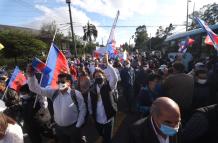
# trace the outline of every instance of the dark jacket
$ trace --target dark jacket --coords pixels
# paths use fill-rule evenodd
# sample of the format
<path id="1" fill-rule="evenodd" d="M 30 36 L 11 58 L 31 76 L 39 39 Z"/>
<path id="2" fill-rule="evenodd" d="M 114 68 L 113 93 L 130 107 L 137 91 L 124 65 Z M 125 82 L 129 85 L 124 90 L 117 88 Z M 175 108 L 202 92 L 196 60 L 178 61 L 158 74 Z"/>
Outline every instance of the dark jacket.
<path id="1" fill-rule="evenodd" d="M 137 72 L 135 72 L 135 86 L 134 84 L 135 95 L 138 95 L 140 91 L 140 88 L 146 85 L 146 84 L 148 80 L 148 74 L 143 68 L 139 68 L 141 69 Z"/>
<path id="2" fill-rule="evenodd" d="M 189 111 L 191 108 L 193 95 L 194 89 L 194 79 L 190 76 L 183 73 L 179 73 L 177 74 L 173 74 L 168 77 L 164 82 L 163 87 L 164 87 L 165 95 L 166 96 L 174 100 L 179 106 L 182 113 Z"/>
<path id="3" fill-rule="evenodd" d="M 133 88 L 135 80 L 135 74 L 133 68 L 129 67 L 131 68 L 126 68 L 125 66 L 125 68 L 121 70 L 120 75 L 123 88 L 126 89 Z"/>
<path id="4" fill-rule="evenodd" d="M 194 93 L 193 97 L 192 108 L 195 109 L 202 107 L 207 106 L 209 105 L 210 95 L 209 85 L 208 83 L 202 84 L 198 84 L 200 83 L 195 82 L 194 87 Z"/>
<path id="5" fill-rule="evenodd" d="M 182 136 L 183 142 L 188 143 L 217 143 L 218 130 L 218 105 L 216 104 L 214 105 L 212 105 L 204 107 L 197 109 L 185 126 L 182 132 Z"/>
<path id="6" fill-rule="evenodd" d="M 117 109 L 116 104 L 112 95 L 111 93 L 110 95 L 111 89 L 108 81 L 106 81 L 103 85 L 100 90 L 101 97 L 105 111 L 107 118 L 107 119 L 111 119 L 110 118 L 115 116 Z M 97 102 L 98 98 L 96 86 L 98 85 L 94 84 L 93 84 L 90 91 L 90 95 L 92 108 L 93 116 L 96 121 L 96 114 Z"/>
<path id="7" fill-rule="evenodd" d="M 156 135 L 154 130 L 153 129 L 150 116 L 149 117 L 141 119 L 136 122 L 130 127 L 129 132 L 129 136 L 128 134 L 129 140 L 129 142 L 127 143 L 159 143 L 158 137 Z M 169 143 L 180 143 L 179 136 L 177 135 L 169 138 Z"/>
<path id="8" fill-rule="evenodd" d="M 137 111 L 141 113 L 145 113 L 144 114 L 146 117 L 149 113 L 150 109 L 150 107 L 155 99 L 159 96 L 158 95 L 156 92 L 151 92 L 153 91 L 149 90 L 147 86 L 143 86 L 145 87 L 142 87 L 139 93 L 139 94 L 136 99 L 136 103 Z"/>

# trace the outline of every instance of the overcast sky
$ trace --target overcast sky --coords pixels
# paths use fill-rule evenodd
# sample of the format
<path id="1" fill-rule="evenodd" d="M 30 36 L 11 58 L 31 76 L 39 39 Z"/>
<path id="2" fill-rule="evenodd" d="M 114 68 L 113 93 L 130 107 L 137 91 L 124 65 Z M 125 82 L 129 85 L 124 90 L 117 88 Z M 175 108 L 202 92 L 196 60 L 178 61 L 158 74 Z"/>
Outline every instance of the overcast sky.
<path id="1" fill-rule="evenodd" d="M 83 34 L 82 26 L 84 26 L 88 21 L 93 24 L 97 26 L 98 34 L 97 41 L 101 43 L 103 39 L 104 45 L 109 37 L 110 29 L 112 27 L 103 27 L 106 26 L 112 26 L 114 18 L 118 10 L 120 10 L 120 15 L 117 24 L 119 26 L 131 26 L 129 27 L 117 27 L 115 33 L 115 38 L 117 42 L 117 45 L 128 42 L 130 38 L 135 32 L 136 26 L 142 25 L 146 25 L 148 33 L 154 36 L 156 29 L 160 26 L 166 27 L 171 23 L 177 25 L 183 25 L 186 19 L 186 12 L 187 0 L 70 0 L 72 1 L 71 5 L 75 32 L 78 35 L 82 36 Z M 0 0 L 0 24 L 8 25 L 21 26 L 38 29 L 40 29 L 42 23 L 47 23 L 55 20 L 62 32 L 67 33 L 70 27 L 65 23 L 69 23 L 69 17 L 68 8 L 64 0 Z M 199 10 L 203 5 L 213 3 L 218 1 L 216 0 L 192 0 L 189 4 L 189 12 L 192 13 L 195 4 L 195 10 Z M 185 26 L 180 26 L 176 28 L 175 32 L 181 32 L 185 30 Z M 130 42 L 133 43 L 134 39 L 131 39 Z"/>

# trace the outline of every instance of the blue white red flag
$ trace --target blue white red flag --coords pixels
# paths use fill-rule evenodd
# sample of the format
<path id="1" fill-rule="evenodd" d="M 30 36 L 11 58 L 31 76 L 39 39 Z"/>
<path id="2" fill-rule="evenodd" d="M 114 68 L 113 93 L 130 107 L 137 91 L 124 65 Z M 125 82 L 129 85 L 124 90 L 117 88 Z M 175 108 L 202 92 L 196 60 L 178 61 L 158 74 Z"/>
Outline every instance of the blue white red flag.
<path id="1" fill-rule="evenodd" d="M 109 55 L 110 58 L 114 58 L 118 55 L 118 51 L 117 51 L 115 46 L 116 44 L 114 32 L 115 32 L 116 25 L 120 12 L 118 11 L 113 24 L 111 30 L 108 41 L 107 42 L 107 46 L 106 44 L 107 51 Z"/>
<path id="2" fill-rule="evenodd" d="M 8 85 L 8 87 L 13 89 L 18 92 L 19 92 L 20 88 L 25 84 L 26 84 L 27 80 L 24 74 L 19 68 L 19 67 L 16 66 L 10 78 Z"/>
<path id="3" fill-rule="evenodd" d="M 205 44 L 213 46 L 213 42 L 212 42 L 210 37 L 207 35 L 205 39 Z M 216 35 L 214 39 L 217 44 L 218 42 L 218 35 L 217 37 Z"/>
<path id="4" fill-rule="evenodd" d="M 45 74 L 49 74 L 47 73 L 51 72 L 51 69 L 43 62 L 37 58 L 35 57 L 32 62 L 32 67 L 39 72 Z"/>
<path id="5" fill-rule="evenodd" d="M 218 50 L 218 41 L 215 39 L 218 39 L 217 37 L 218 37 L 209 27 L 206 22 L 205 22 L 199 18 L 197 17 L 195 17 L 196 22 L 197 22 L 204 31 L 207 32 L 208 36 L 209 36 L 212 43 L 215 49 Z"/>
<path id="6" fill-rule="evenodd" d="M 188 47 L 192 45 L 194 42 L 194 40 L 188 37 L 187 38 L 179 43 L 179 47 L 178 52 L 183 53 L 185 53 L 186 52 Z"/>
<path id="7" fill-rule="evenodd" d="M 51 72 L 49 74 L 45 75 L 43 75 L 41 82 L 41 86 L 44 87 L 49 86 L 54 89 L 57 88 L 58 75 L 61 73 L 69 73 L 68 61 L 64 55 L 54 43 L 52 43 L 50 50 L 48 55 L 46 64 L 51 68 Z"/>
<path id="8" fill-rule="evenodd" d="M 107 47 L 107 51 L 108 51 L 110 57 L 114 57 L 116 54 L 116 48 L 115 50 L 116 46 L 115 48 L 116 43 L 114 35 L 114 30 L 116 29 L 113 29 L 108 41 Z"/>

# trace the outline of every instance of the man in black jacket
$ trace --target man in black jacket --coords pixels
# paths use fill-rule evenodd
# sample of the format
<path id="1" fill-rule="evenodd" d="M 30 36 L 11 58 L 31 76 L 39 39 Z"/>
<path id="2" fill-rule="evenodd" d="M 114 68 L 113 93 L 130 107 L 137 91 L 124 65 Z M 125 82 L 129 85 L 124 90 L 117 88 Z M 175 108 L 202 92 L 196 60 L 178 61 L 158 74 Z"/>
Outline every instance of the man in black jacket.
<path id="1" fill-rule="evenodd" d="M 186 124 L 182 131 L 182 138 L 184 143 L 217 143 L 217 139 L 218 133 L 217 129 L 218 127 L 218 105 L 216 104 L 208 106 L 207 106 L 197 109 Z"/>
<path id="2" fill-rule="evenodd" d="M 128 136 L 129 138 L 130 143 L 179 143 L 179 139 L 177 134 L 179 129 L 181 117 L 180 116 L 180 110 L 178 105 L 172 99 L 165 97 L 161 97 L 156 99 L 153 103 L 151 109 L 150 114 L 151 115 L 146 118 L 144 118 L 136 122 L 130 127 L 129 131 L 130 135 Z"/>
<path id="3" fill-rule="evenodd" d="M 125 65 L 124 69 L 122 69 L 120 73 L 122 88 L 123 86 L 123 95 L 126 99 L 128 106 L 127 104 L 128 108 L 127 106 L 128 111 L 132 112 L 132 110 L 133 112 L 135 107 L 134 102 L 135 104 L 134 88 L 135 76 L 134 69 L 131 67 L 130 62 L 128 59 L 127 61 L 125 61 L 124 65 Z"/>

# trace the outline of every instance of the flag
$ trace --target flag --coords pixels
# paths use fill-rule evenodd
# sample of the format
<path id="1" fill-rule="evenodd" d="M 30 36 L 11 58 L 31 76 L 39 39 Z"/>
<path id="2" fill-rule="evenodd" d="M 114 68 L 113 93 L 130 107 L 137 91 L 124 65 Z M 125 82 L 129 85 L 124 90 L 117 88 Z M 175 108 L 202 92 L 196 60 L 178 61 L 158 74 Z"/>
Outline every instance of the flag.
<path id="1" fill-rule="evenodd" d="M 61 73 L 69 73 L 68 61 L 64 55 L 54 43 L 52 43 L 47 59 L 46 65 L 49 65 L 51 72 L 48 73 L 50 74 L 44 75 L 43 76 L 41 82 L 41 86 L 44 87 L 49 86 L 54 89 L 55 88 L 57 88 L 58 75 Z"/>
<path id="2" fill-rule="evenodd" d="M 115 52 L 116 49 L 115 48 L 116 43 L 114 37 L 114 31 L 112 34 L 113 36 L 109 37 L 112 39 L 109 39 L 109 43 L 107 45 L 107 52 L 108 52 L 110 57 L 114 57 L 116 53 Z"/>
<path id="3" fill-rule="evenodd" d="M 0 49 L 1 51 L 4 47 L 5 46 L 0 43 Z"/>
<path id="4" fill-rule="evenodd" d="M 9 81 L 8 87 L 14 89 L 14 90 L 19 92 L 20 88 L 25 84 L 26 84 L 27 80 L 25 76 L 22 71 L 20 71 L 19 67 L 16 66 L 14 71 L 13 72 Z"/>
<path id="5" fill-rule="evenodd" d="M 205 39 L 205 44 L 213 46 L 213 42 L 212 42 L 210 37 L 207 35 Z M 218 42 L 218 37 L 217 35 L 214 39 L 217 44 Z"/>
<path id="6" fill-rule="evenodd" d="M 126 49 L 123 53 L 123 60 L 126 61 L 127 59 L 127 54 Z"/>
<path id="7" fill-rule="evenodd" d="M 47 65 L 46 67 L 46 64 L 37 58 L 35 57 L 32 62 L 32 67 L 39 72 L 45 74 L 47 74 L 52 71 L 51 70 Z"/>
<path id="8" fill-rule="evenodd" d="M 107 42 L 107 46 L 106 44 L 107 51 L 109 55 L 110 58 L 115 58 L 118 54 L 118 52 L 117 52 L 115 47 L 116 43 L 114 34 L 116 26 L 116 25 L 120 12 L 118 11 L 113 24 L 111 30 L 108 41 Z"/>
<path id="9" fill-rule="evenodd" d="M 199 18 L 197 17 L 195 17 L 196 22 L 201 26 L 199 27 L 203 27 L 202 28 L 206 33 L 207 31 L 207 35 L 209 36 L 212 43 L 215 49 L 218 50 L 218 40 L 217 42 L 218 37 L 209 27 L 206 22 L 205 22 Z"/>
<path id="10" fill-rule="evenodd" d="M 179 43 L 179 47 L 178 52 L 183 53 L 185 53 L 187 50 L 188 46 L 191 46 L 194 42 L 195 41 L 191 38 L 187 37 L 187 38 Z"/>
<path id="11" fill-rule="evenodd" d="M 94 54 L 95 58 L 102 58 L 107 52 L 107 48 L 105 47 L 96 47 L 96 51 L 95 49 Z"/>

